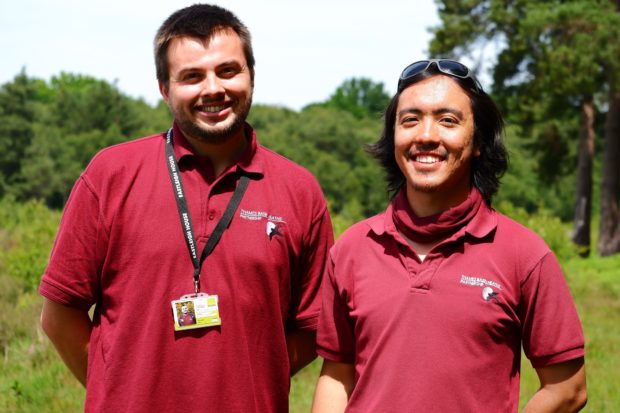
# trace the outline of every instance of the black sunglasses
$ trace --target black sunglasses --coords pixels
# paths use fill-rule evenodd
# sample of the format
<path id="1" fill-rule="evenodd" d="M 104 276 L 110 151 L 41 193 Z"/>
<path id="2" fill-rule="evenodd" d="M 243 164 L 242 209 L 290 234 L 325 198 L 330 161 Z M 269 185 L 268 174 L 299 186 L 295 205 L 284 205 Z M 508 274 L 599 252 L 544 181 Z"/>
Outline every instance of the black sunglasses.
<path id="1" fill-rule="evenodd" d="M 477 93 L 479 93 L 483 91 L 482 87 L 470 69 L 461 63 L 453 60 L 443 59 L 429 59 L 415 62 L 406 67 L 401 74 L 398 83 L 398 92 L 401 92 L 404 88 L 410 84 L 410 80 L 419 74 L 427 71 L 432 64 L 435 64 L 438 70 L 442 73 L 462 79 L 471 79 L 474 86 L 473 90 Z"/>

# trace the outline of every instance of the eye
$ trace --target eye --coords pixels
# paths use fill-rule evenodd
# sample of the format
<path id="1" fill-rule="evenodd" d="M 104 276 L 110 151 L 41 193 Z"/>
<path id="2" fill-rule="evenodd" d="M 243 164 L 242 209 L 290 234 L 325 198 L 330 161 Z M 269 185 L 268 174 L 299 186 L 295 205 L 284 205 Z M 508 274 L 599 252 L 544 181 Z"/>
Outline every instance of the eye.
<path id="1" fill-rule="evenodd" d="M 218 72 L 218 76 L 226 79 L 231 78 L 238 74 L 241 70 L 238 66 L 232 65 L 228 66 L 225 66 L 219 69 Z"/>
<path id="2" fill-rule="evenodd" d="M 459 120 L 454 117 L 450 116 L 445 116 L 441 118 L 440 119 L 440 123 L 443 124 L 450 126 L 455 125 L 459 123 L 458 121 Z"/>
<path id="3" fill-rule="evenodd" d="M 200 73 L 196 72 L 187 72 L 182 75 L 180 79 L 181 82 L 193 84 L 202 81 L 203 77 L 204 76 Z"/>
<path id="4" fill-rule="evenodd" d="M 405 115 L 407 116 L 403 116 L 400 120 L 400 123 L 404 125 L 414 125 L 418 123 L 418 117 L 414 115 Z"/>

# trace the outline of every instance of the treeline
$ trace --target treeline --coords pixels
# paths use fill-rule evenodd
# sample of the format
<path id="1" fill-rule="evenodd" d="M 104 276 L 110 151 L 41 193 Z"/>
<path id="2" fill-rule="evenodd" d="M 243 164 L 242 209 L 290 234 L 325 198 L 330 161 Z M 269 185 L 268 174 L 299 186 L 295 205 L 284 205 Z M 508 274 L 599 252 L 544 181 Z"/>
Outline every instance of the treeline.
<path id="1" fill-rule="evenodd" d="M 93 155 L 103 147 L 126 140 L 164 131 L 170 126 L 171 118 L 167 107 L 161 100 L 155 108 L 141 100 L 126 96 L 113 84 L 84 75 L 62 73 L 48 81 L 31 77 L 23 70 L 11 81 L 0 86 L 0 199 L 9 197 L 19 202 L 36 199 L 55 209 L 62 209 L 74 182 Z M 389 99 L 383 84 L 363 78 L 345 80 L 326 101 L 311 104 L 299 111 L 274 106 L 254 105 L 249 120 L 256 129 L 261 143 L 308 168 L 318 179 L 329 202 L 337 233 L 353 222 L 376 213 L 385 207 L 387 199 L 382 170 L 364 151 L 365 145 L 376 140 L 381 132 L 381 114 Z M 511 157 L 511 166 L 494 204 L 500 210 L 556 217 L 569 222 L 575 210 L 576 166 L 579 152 L 574 141 L 579 134 L 579 112 L 571 113 L 569 107 L 556 118 L 538 117 L 557 127 L 545 135 L 543 125 L 522 122 L 525 108 L 530 115 L 535 112 L 529 106 L 515 110 L 516 98 L 508 99 L 500 92 L 495 92 L 508 118 L 507 143 Z M 600 182 L 598 159 L 594 158 L 593 181 Z"/>
<path id="2" fill-rule="evenodd" d="M 434 37 L 429 48 L 434 56 L 467 57 L 480 65 L 488 68 L 493 78 L 493 94 L 508 117 L 519 143 L 531 157 L 526 166 L 531 168 L 539 187 L 545 187 L 565 205 L 571 206 L 574 219 L 573 241 L 580 246 L 581 255 L 589 255 L 592 213 L 600 218 L 598 249 L 601 256 L 620 252 L 620 36 L 620 0 L 474 0 L 470 1 L 436 0 L 441 24 L 433 29 Z M 484 58 L 484 51 L 490 49 L 498 55 L 494 62 Z M 562 211 L 563 217 L 567 218 L 567 211 Z"/>
<path id="3" fill-rule="evenodd" d="M 152 107 L 143 101 L 126 96 L 114 85 L 88 76 L 63 73 L 47 81 L 30 77 L 22 70 L 13 80 L 0 86 L 0 197 L 9 195 L 20 201 L 31 199 L 42 199 L 50 208 L 62 208 L 74 182 L 93 155 L 103 147 L 133 138 L 164 131 L 171 125 L 171 119 L 167 106 L 161 100 L 158 106 Z M 382 174 L 360 148 L 376 139 L 380 126 L 376 119 L 389 98 L 381 86 L 366 79 L 353 79 L 344 83 L 330 101 L 311 105 L 299 113 L 285 108 L 256 105 L 252 109 L 250 121 L 257 130 L 260 142 L 309 168 L 320 180 L 333 212 L 355 220 L 381 210 L 387 198 L 382 188 Z"/>

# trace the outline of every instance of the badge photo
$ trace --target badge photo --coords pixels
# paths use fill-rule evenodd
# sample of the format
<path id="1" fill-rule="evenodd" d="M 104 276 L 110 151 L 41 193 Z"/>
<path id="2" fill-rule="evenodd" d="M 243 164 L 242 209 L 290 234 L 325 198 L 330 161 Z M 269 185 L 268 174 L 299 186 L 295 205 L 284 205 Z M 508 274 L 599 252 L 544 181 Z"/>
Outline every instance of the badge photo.
<path id="1" fill-rule="evenodd" d="M 173 300 L 171 303 L 174 321 L 174 330 L 177 331 L 221 325 L 221 319 L 219 314 L 218 295 L 198 294 L 190 294 L 182 296 L 179 300 Z"/>

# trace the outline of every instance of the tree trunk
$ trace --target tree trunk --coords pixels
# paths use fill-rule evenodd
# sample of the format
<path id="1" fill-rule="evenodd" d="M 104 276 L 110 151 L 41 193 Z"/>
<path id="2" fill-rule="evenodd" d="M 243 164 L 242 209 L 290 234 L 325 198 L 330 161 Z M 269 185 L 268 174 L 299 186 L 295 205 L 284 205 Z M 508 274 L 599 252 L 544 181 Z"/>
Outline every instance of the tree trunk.
<path id="1" fill-rule="evenodd" d="M 580 129 L 578 158 L 576 176 L 576 196 L 574 230 L 571 238 L 578 248 L 578 252 L 581 257 L 589 257 L 591 240 L 590 234 L 591 220 L 592 196 L 592 176 L 594 149 L 594 141 L 595 137 L 594 128 L 594 106 L 592 96 L 585 96 L 581 105 L 581 125 Z"/>
<path id="2" fill-rule="evenodd" d="M 610 81 L 609 107 L 605 124 L 605 135 L 601 195 L 601 215 L 599 245 L 599 252 L 601 256 L 607 256 L 620 252 L 620 212 L 619 208 L 620 186 L 620 91 L 615 84 L 615 79 L 612 73 Z"/>

